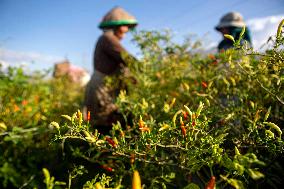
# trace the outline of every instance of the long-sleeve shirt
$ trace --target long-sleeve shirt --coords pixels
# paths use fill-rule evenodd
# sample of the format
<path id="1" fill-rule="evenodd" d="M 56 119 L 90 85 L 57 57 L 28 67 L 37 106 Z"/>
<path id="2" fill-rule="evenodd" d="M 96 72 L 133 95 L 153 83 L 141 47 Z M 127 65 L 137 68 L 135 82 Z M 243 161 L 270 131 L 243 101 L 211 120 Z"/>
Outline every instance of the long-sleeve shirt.
<path id="1" fill-rule="evenodd" d="M 94 68 L 100 72 L 106 74 L 106 75 L 110 75 L 118 71 L 121 67 L 121 66 L 125 65 L 125 62 L 122 57 L 122 53 L 127 51 L 121 46 L 119 39 L 110 31 L 106 31 L 99 39 L 96 45 L 94 56 Z"/>

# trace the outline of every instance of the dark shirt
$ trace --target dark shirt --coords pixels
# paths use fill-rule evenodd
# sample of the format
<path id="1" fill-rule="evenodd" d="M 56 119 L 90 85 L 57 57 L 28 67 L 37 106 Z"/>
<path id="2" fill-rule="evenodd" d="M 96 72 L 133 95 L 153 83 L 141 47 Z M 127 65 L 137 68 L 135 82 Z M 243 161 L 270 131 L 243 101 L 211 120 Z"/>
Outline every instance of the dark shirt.
<path id="1" fill-rule="evenodd" d="M 121 46 L 119 39 L 110 31 L 107 31 L 99 38 L 97 43 L 96 46 L 94 54 L 94 69 L 98 70 L 98 71 L 107 75 L 110 75 L 119 71 L 122 66 L 126 64 L 122 57 L 122 53 L 127 51 Z"/>
<path id="2" fill-rule="evenodd" d="M 227 49 L 235 47 L 234 46 L 233 41 L 230 40 L 226 38 L 224 38 L 218 45 L 218 49 L 219 51 L 223 49 L 223 50 L 227 50 Z M 230 28 L 228 28 L 230 32 L 228 33 L 233 36 L 235 40 L 238 40 L 240 38 L 240 34 L 242 30 L 242 28 L 232 27 Z M 248 28 L 246 28 L 246 30 L 243 36 L 241 41 L 241 45 L 244 44 L 244 43 L 246 40 L 251 47 L 251 41 L 250 32 Z"/>
<path id="3" fill-rule="evenodd" d="M 221 49 L 226 50 L 233 47 L 234 46 L 232 41 L 228 39 L 223 39 L 218 45 L 218 50 L 223 50 Z"/>

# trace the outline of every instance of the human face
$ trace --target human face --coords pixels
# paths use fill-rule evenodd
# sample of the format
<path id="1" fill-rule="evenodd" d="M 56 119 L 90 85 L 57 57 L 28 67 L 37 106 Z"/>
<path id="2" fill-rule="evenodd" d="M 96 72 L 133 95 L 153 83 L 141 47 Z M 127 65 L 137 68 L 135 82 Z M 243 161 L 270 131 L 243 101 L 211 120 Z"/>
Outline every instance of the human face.
<path id="1" fill-rule="evenodd" d="M 225 34 L 229 34 L 229 29 L 227 28 L 220 28 L 220 32 L 224 35 Z"/>
<path id="2" fill-rule="evenodd" d="M 126 33 L 129 31 L 129 27 L 127 26 L 120 26 L 114 30 L 115 37 L 116 35 L 120 41 L 122 39 L 124 38 Z"/>

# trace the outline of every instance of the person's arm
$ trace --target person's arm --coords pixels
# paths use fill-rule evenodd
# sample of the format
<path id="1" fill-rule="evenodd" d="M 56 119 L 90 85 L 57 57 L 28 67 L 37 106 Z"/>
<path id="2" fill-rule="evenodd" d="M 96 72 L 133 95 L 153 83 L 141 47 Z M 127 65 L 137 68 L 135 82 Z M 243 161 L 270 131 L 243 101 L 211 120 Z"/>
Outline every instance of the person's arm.
<path id="1" fill-rule="evenodd" d="M 108 35 L 110 36 L 106 36 L 106 40 L 105 47 L 106 54 L 108 54 L 114 61 L 124 64 L 122 65 L 126 65 L 125 61 L 126 62 L 128 60 L 132 61 L 137 59 L 133 56 L 126 50 L 124 48 L 121 44 L 119 40 L 114 36 Z"/>
<path id="2" fill-rule="evenodd" d="M 121 63 L 125 65 L 125 61 L 123 59 L 122 54 L 127 52 L 122 46 L 120 43 L 120 42 L 115 36 L 107 35 L 105 39 L 107 41 L 104 44 L 104 50 L 107 55 L 116 62 Z"/>

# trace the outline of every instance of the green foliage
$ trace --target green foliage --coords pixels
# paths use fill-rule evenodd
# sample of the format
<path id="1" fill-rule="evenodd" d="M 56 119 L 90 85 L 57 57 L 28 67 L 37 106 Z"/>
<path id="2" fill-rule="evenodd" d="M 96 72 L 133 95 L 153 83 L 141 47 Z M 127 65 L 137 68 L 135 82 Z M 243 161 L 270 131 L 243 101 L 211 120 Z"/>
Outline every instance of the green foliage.
<path id="1" fill-rule="evenodd" d="M 113 179 L 109 176 L 107 176 L 104 174 L 103 173 L 101 177 L 99 177 L 99 174 L 97 174 L 94 179 L 93 179 L 90 181 L 88 181 L 84 184 L 83 189 L 96 189 L 105 188 L 109 185 L 112 180 Z M 121 187 L 119 186 L 115 187 L 117 188 Z"/>
<path id="2" fill-rule="evenodd" d="M 56 187 L 56 186 L 65 185 L 67 184 L 65 182 L 55 181 L 55 179 L 52 175 L 51 177 L 50 174 L 48 170 L 49 169 L 43 168 L 43 171 L 42 169 L 44 176 L 44 182 L 46 185 L 46 189 L 52 189 Z"/>

